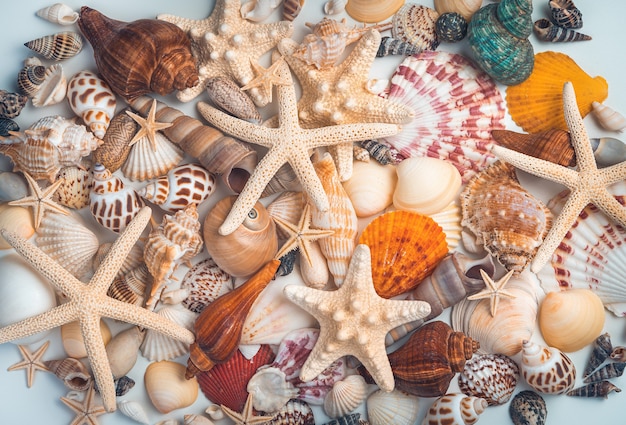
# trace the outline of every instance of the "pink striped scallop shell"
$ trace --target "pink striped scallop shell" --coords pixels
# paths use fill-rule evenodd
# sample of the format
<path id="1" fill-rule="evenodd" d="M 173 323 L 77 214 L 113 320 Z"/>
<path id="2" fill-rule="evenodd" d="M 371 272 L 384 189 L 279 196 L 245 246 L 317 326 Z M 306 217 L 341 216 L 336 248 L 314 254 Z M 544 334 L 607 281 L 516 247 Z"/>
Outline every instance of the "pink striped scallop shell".
<path id="1" fill-rule="evenodd" d="M 414 111 L 414 121 L 403 126 L 403 130 L 397 134 L 381 140 L 398 150 L 400 159 L 415 156 L 428 156 L 451 161 L 460 172 L 464 183 L 494 159 L 489 149 L 493 143 L 491 129 L 504 129 L 505 104 L 501 94 L 494 81 L 486 74 L 461 55 L 439 51 L 424 51 L 418 55 L 406 57 L 391 78 L 388 99 L 408 107 Z"/>

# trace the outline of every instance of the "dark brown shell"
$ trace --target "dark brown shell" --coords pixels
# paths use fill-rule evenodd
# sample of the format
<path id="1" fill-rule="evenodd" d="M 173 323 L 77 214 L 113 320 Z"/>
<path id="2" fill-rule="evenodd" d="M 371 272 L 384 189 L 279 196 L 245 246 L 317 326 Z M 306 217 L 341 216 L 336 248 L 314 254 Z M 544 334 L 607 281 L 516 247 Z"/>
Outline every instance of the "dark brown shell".
<path id="1" fill-rule="evenodd" d="M 198 71 L 192 54 L 190 41 L 184 32 L 174 24 L 154 19 L 142 19 L 130 22 L 125 22 L 111 19 L 95 10 L 83 5 L 78 21 L 79 28 L 92 45 L 94 52 L 94 57 L 100 74 L 116 93 L 130 100 L 150 92 L 166 95 L 174 91 L 193 87 L 199 83 Z"/>
<path id="2" fill-rule="evenodd" d="M 479 348 L 479 343 L 468 337 L 464 333 L 453 331 L 451 327 L 442 321 L 434 321 L 426 324 L 413 333 L 406 343 L 400 348 L 388 356 L 395 380 L 395 388 L 417 396 L 426 397 L 437 397 L 446 394 L 449 385 L 456 373 L 462 371 L 466 363 Z M 369 382 L 373 382 L 363 367 L 358 370 Z"/>
<path id="3" fill-rule="evenodd" d="M 131 108 L 125 108 L 113 117 L 103 139 L 103 144 L 96 149 L 93 154 L 93 161 L 103 165 L 112 172 L 118 170 L 123 164 L 130 153 L 131 147 L 129 144 L 139 127 L 136 121 L 125 112 Z"/>
<path id="4" fill-rule="evenodd" d="M 556 163 L 565 166 L 575 166 L 576 162 L 575 153 L 571 144 L 569 132 L 558 129 L 553 129 L 531 134 L 525 134 L 507 130 L 492 130 L 493 139 L 500 145 L 513 150 L 535 157 Z"/>

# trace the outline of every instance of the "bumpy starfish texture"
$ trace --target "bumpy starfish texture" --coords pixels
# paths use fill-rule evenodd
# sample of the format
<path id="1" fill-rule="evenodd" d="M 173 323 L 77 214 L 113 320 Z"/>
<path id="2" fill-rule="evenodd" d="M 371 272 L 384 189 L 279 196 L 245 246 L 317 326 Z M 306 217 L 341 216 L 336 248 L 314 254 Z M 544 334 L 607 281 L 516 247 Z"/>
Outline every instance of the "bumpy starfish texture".
<path id="1" fill-rule="evenodd" d="M 239 413 L 223 405 L 221 407 L 224 413 L 235 422 L 236 425 L 259 425 L 264 424 L 272 420 L 274 416 L 255 416 L 253 412 L 253 397 L 252 393 L 249 393 L 244 406 L 243 411 Z"/>
<path id="2" fill-rule="evenodd" d="M 397 133 L 399 127 L 395 124 L 375 123 L 349 124 L 307 129 L 301 127 L 298 120 L 296 93 L 293 81 L 290 86 L 278 86 L 278 114 L 279 128 L 272 128 L 258 125 L 230 116 L 203 102 L 198 102 L 198 109 L 207 121 L 224 132 L 246 141 L 269 148 L 269 150 L 261 160 L 246 183 L 219 230 L 220 235 L 229 235 L 240 225 L 259 198 L 268 183 L 283 164 L 289 163 L 310 199 L 320 211 L 327 211 L 329 207 L 328 199 L 311 162 L 309 151 L 318 147 L 324 147 L 385 136 Z M 281 75 L 290 75 L 286 63 L 281 63 Z"/>
<path id="3" fill-rule="evenodd" d="M 288 38 L 280 42 L 278 47 L 303 87 L 302 96 L 298 104 L 300 122 L 304 128 L 309 128 L 340 124 L 371 122 L 380 122 L 398 124 L 404 124 L 412 121 L 413 113 L 409 108 L 386 99 L 368 90 L 369 73 L 377 52 L 381 37 L 377 30 L 370 30 L 362 36 L 348 57 L 337 66 L 321 70 L 292 55 L 299 45 Z M 345 143 L 337 146 L 337 152 L 333 153 L 341 181 L 347 180 L 352 172 L 352 143 Z"/>
<path id="4" fill-rule="evenodd" d="M 97 417 L 107 413 L 107 411 L 102 404 L 96 402 L 96 393 L 93 385 L 91 385 L 85 396 L 85 398 L 81 401 L 66 397 L 61 397 L 61 401 L 67 406 L 74 411 L 76 416 L 70 424 L 71 425 L 99 425 Z"/>
<path id="5" fill-rule="evenodd" d="M 334 233 L 334 230 L 316 229 L 312 229 L 309 227 L 311 223 L 311 214 L 310 205 L 306 203 L 299 221 L 296 225 L 276 216 L 273 217 L 274 221 L 289 234 L 288 238 L 275 256 L 278 259 L 293 250 L 297 248 L 306 259 L 309 265 L 313 265 L 310 255 L 310 244 L 314 241 Z"/>
<path id="6" fill-rule="evenodd" d="M 282 57 L 273 62 L 269 68 L 264 68 L 259 64 L 251 60 L 251 65 L 256 76 L 248 83 L 240 88 L 243 90 L 248 90 L 259 87 L 262 92 L 267 94 L 268 99 L 268 103 L 272 102 L 273 96 L 273 86 L 289 85 L 292 83 L 290 79 L 282 76 L 278 74 L 280 63 L 283 59 Z"/>
<path id="7" fill-rule="evenodd" d="M 46 341 L 43 345 L 34 352 L 31 352 L 27 346 L 21 345 L 17 345 L 22 355 L 23 360 L 9 367 L 7 370 L 10 371 L 25 369 L 27 374 L 27 387 L 30 388 L 34 381 L 34 375 L 37 370 L 48 371 L 48 367 L 41 361 L 42 357 L 49 345 L 49 341 Z"/>
<path id="8" fill-rule="evenodd" d="M 157 19 L 173 23 L 187 33 L 191 40 L 191 50 L 198 64 L 200 81 L 196 86 L 177 93 L 178 100 L 185 102 L 191 100 L 199 95 L 204 89 L 207 80 L 214 77 L 221 76 L 227 77 L 235 81 L 240 85 L 248 84 L 254 77 L 250 62 L 258 62 L 259 57 L 276 46 L 280 40 L 291 35 L 293 31 L 293 25 L 287 21 L 265 24 L 255 24 L 243 18 L 240 12 L 241 2 L 237 0 L 217 0 L 214 9 L 208 18 L 201 20 L 188 19 L 170 15 L 158 15 Z M 257 106 L 263 106 L 268 103 L 269 95 L 265 90 L 253 89 L 249 93 Z"/>
<path id="9" fill-rule="evenodd" d="M 130 111 L 125 111 L 140 127 L 133 139 L 129 142 L 129 146 L 133 145 L 143 138 L 147 138 L 150 142 L 155 152 L 157 148 L 156 133 L 173 125 L 172 123 L 165 123 L 157 122 L 155 119 L 157 107 L 157 101 L 155 98 L 146 118 L 141 117 L 141 116 Z"/>
<path id="10" fill-rule="evenodd" d="M 106 317 L 157 331 L 190 345 L 195 339 L 193 333 L 163 317 L 144 308 L 117 300 L 106 295 L 107 290 L 130 251 L 137 241 L 151 216 L 150 207 L 143 207 L 113 245 L 87 285 L 80 281 L 39 249 L 22 238 L 5 230 L 0 231 L 5 240 L 35 269 L 50 281 L 53 286 L 67 297 L 68 301 L 51 310 L 4 327 L 0 329 L 0 344 L 24 337 L 74 321 L 79 321 L 89 361 L 106 410 L 111 411 L 116 409 L 115 388 L 113 378 L 99 326 L 102 317 Z"/>
<path id="11" fill-rule="evenodd" d="M 477 293 L 467 297 L 468 300 L 473 300 L 490 299 L 490 312 L 492 316 L 496 315 L 500 298 L 515 298 L 515 295 L 503 288 L 508 283 L 515 270 L 511 270 L 499 280 L 496 282 L 482 269 L 479 270 L 486 286 L 486 288 Z"/>
<path id="12" fill-rule="evenodd" d="M 392 370 L 385 349 L 385 337 L 390 330 L 405 323 L 425 318 L 430 312 L 429 304 L 422 301 L 391 300 L 382 298 L 376 293 L 372 278 L 370 249 L 366 244 L 360 244 L 355 248 L 346 277 L 341 287 L 335 291 L 326 291 L 295 285 L 288 285 L 283 289 L 286 297 L 314 316 L 320 324 L 320 334 L 317 342 L 301 370 L 300 377 L 305 382 L 311 380 L 337 359 L 346 355 L 353 355 L 361 361 L 381 389 L 391 392 L 395 385 Z"/>
<path id="13" fill-rule="evenodd" d="M 570 133 L 572 145 L 576 154 L 577 170 L 568 168 L 548 161 L 536 158 L 499 146 L 493 146 L 492 151 L 498 158 L 511 164 L 533 175 L 559 183 L 567 187 L 571 192 L 561 212 L 553 223 L 550 229 L 531 264 L 531 270 L 536 273 L 544 267 L 573 224 L 580 213 L 589 203 L 593 204 L 622 226 L 626 226 L 626 209 L 614 197 L 608 190 L 609 186 L 619 181 L 626 179 L 626 161 L 617 164 L 606 168 L 598 169 L 587 133 L 583 123 L 583 119 L 577 107 L 575 92 L 571 83 L 566 82 L 563 89 L 564 117 Z"/>
<path id="14" fill-rule="evenodd" d="M 37 183 L 28 173 L 24 173 L 29 186 L 30 196 L 9 202 L 9 205 L 29 207 L 32 209 L 34 220 L 34 227 L 36 231 L 38 229 L 44 216 L 47 211 L 51 211 L 66 215 L 69 215 L 69 211 L 61 206 L 51 199 L 55 192 L 64 181 L 64 179 L 58 179 L 51 185 L 42 190 Z"/>

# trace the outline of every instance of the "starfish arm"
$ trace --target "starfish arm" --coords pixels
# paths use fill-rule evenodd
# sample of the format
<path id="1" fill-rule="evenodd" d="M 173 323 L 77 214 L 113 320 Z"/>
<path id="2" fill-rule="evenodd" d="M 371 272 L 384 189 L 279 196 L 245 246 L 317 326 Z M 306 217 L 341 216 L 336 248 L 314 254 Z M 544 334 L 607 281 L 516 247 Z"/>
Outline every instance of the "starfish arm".
<path id="1" fill-rule="evenodd" d="M 356 124 L 345 124 L 309 129 L 306 130 L 308 137 L 310 148 L 334 145 L 340 143 L 344 143 L 353 142 L 392 136 L 398 133 L 400 128 L 397 124 L 377 123 L 372 123 L 366 124 L 358 123 Z"/>
<path id="2" fill-rule="evenodd" d="M 379 345 L 381 348 L 378 353 L 374 353 L 370 352 L 369 355 L 362 355 L 357 357 L 362 363 L 376 383 L 382 390 L 388 392 L 393 390 L 395 386 L 395 381 L 389 360 L 386 354 L 384 340 Z"/>
<path id="3" fill-rule="evenodd" d="M 258 145 L 270 148 L 273 144 L 272 141 L 276 136 L 272 134 L 272 130 L 268 130 L 268 128 L 263 126 L 245 121 L 229 115 L 203 102 L 198 102 L 197 107 L 200 113 L 209 123 L 223 132 L 238 138 L 241 138 Z"/>
<path id="4" fill-rule="evenodd" d="M 106 304 L 102 310 L 102 315 L 110 318 L 137 325 L 141 327 L 151 329 L 187 344 L 192 344 L 195 339 L 194 334 L 187 329 L 145 308 L 113 299 L 108 299 Z"/>
<path id="5" fill-rule="evenodd" d="M 607 167 L 599 169 L 598 172 L 600 177 L 606 184 L 608 186 L 618 182 L 626 179 L 626 161 Z"/>
<path id="6" fill-rule="evenodd" d="M 611 219 L 625 227 L 626 227 L 626 208 L 616 200 L 616 198 L 605 189 L 593 195 L 592 203 L 595 205 L 611 218 Z"/>
<path id="7" fill-rule="evenodd" d="M 385 311 L 384 324 L 387 329 L 384 329 L 387 331 L 406 323 L 423 319 L 429 315 L 431 311 L 431 308 L 429 303 L 423 301 L 403 300 L 391 300 L 385 299 L 380 302 L 388 307 L 383 310 Z"/>
<path id="8" fill-rule="evenodd" d="M 108 361 L 104 343 L 100 328 L 100 314 L 90 314 L 88 315 L 82 315 L 80 319 L 80 327 L 83 338 L 86 351 L 90 364 L 94 378 L 102 398 L 103 405 L 107 411 L 111 412 L 116 409 L 115 386 L 112 372 Z"/>
<path id="9" fill-rule="evenodd" d="M 583 123 L 583 119 L 579 111 L 572 82 L 566 82 L 563 87 L 563 98 L 564 118 L 570 133 L 571 143 L 576 154 L 576 160 L 578 169 L 582 171 L 596 169 L 597 167 L 587 132 Z"/>
<path id="10" fill-rule="evenodd" d="M 76 320 L 80 316 L 73 303 L 69 302 L 56 307 L 48 311 L 25 319 L 7 326 L 0 328 L 0 344 L 29 336 L 34 334 L 52 329 L 56 327 Z"/>
<path id="11" fill-rule="evenodd" d="M 270 149 L 262 159 L 260 160 L 246 184 L 234 203 L 231 210 L 219 229 L 220 235 L 227 235 L 233 232 L 242 224 L 250 210 L 254 207 L 261 194 L 271 179 L 278 168 L 283 165 L 286 161 L 284 154 L 277 150 Z"/>
<path id="12" fill-rule="evenodd" d="M 343 182 L 347 180 L 352 176 L 353 170 L 353 145 L 352 141 L 347 143 L 341 143 L 337 145 L 329 147 L 329 150 L 335 162 L 339 179 Z"/>
<path id="13" fill-rule="evenodd" d="M 301 368 L 299 377 L 304 383 L 312 380 L 320 374 L 336 360 L 346 355 L 351 354 L 345 345 L 329 347 L 323 345 L 323 341 L 328 339 L 327 333 L 330 332 L 324 325 L 320 329 L 318 340 Z"/>
<path id="14" fill-rule="evenodd" d="M 573 190 L 578 179 L 578 173 L 574 170 L 561 166 L 552 162 L 533 157 L 498 145 L 494 145 L 491 150 L 493 154 L 500 159 L 518 168 L 538 177 L 556 182 Z"/>
<path id="15" fill-rule="evenodd" d="M 183 103 L 188 102 L 192 100 L 201 94 L 202 94 L 206 86 L 206 83 L 208 78 L 200 75 L 198 84 L 194 86 L 177 92 L 176 94 L 176 98 Z"/>
<path id="16" fill-rule="evenodd" d="M 581 192 L 574 190 L 570 195 L 561 212 L 553 223 L 551 228 L 537 252 L 531 264 L 531 271 L 535 273 L 539 272 L 549 261 L 555 250 L 559 245 L 575 221 L 581 211 L 590 201 L 588 197 L 584 196 Z"/>
<path id="17" fill-rule="evenodd" d="M 152 211 L 150 207 L 144 206 L 128 225 L 114 243 L 109 252 L 90 280 L 90 284 L 95 292 L 105 293 L 110 285 L 121 266 L 143 231 L 151 217 Z"/>
<path id="18" fill-rule="evenodd" d="M 301 184 L 302 187 L 318 210 L 321 211 L 327 211 L 330 207 L 328 197 L 311 161 L 306 152 L 302 150 L 293 153 L 289 159 L 289 163 Z"/>

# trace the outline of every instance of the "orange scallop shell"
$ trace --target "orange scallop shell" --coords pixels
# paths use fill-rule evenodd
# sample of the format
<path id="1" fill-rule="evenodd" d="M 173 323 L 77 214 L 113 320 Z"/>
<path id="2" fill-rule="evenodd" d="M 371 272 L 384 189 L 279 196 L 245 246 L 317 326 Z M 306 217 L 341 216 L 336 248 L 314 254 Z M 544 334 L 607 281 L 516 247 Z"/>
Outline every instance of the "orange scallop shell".
<path id="1" fill-rule="evenodd" d="M 584 118 L 592 109 L 592 101 L 602 102 L 608 95 L 608 84 L 602 76 L 591 77 L 580 68 L 573 59 L 562 53 L 547 51 L 535 55 L 534 69 L 528 79 L 520 84 L 508 87 L 506 91 L 506 100 L 509 113 L 515 123 L 528 133 L 536 133 L 554 128 L 568 130 L 564 118 L 562 95 L 564 83 L 568 81 L 572 82 L 576 91 L 577 103 L 581 114 Z"/>
<path id="2" fill-rule="evenodd" d="M 390 298 L 414 289 L 419 283 L 432 272 L 437 264 L 445 257 L 448 252 L 445 234 L 442 229 L 433 219 L 428 216 L 413 212 L 399 210 L 386 213 L 373 220 L 364 230 L 359 240 L 359 244 L 365 244 L 370 247 L 372 262 L 372 273 L 374 286 L 377 292 L 381 297 Z"/>

